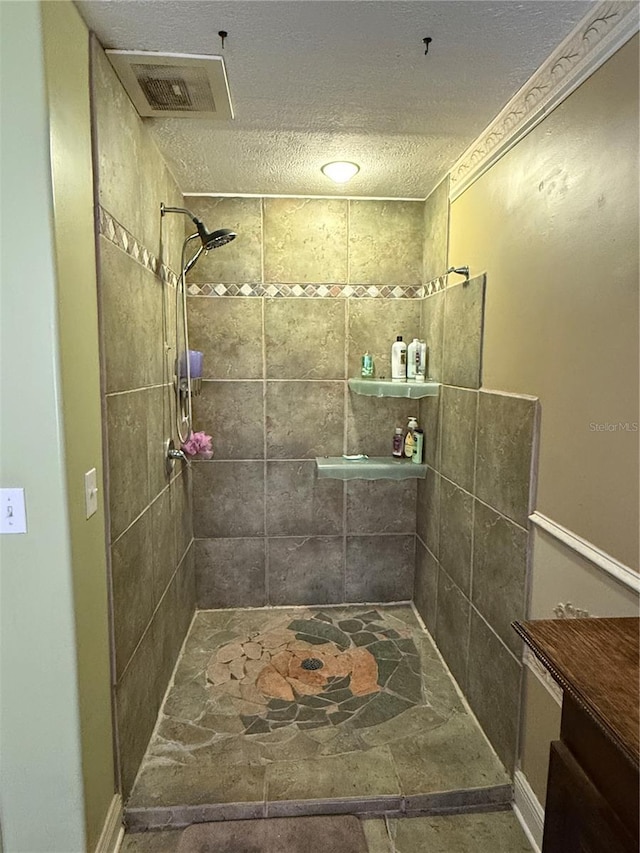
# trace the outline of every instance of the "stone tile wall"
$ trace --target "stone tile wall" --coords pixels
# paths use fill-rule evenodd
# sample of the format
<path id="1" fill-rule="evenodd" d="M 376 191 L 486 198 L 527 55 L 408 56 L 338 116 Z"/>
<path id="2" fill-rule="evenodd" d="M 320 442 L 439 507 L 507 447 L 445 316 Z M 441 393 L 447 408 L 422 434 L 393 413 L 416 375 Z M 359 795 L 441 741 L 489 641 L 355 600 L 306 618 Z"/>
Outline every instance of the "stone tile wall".
<path id="1" fill-rule="evenodd" d="M 100 315 L 109 530 L 110 592 L 112 602 L 114 693 L 121 792 L 127 797 L 154 725 L 156 716 L 195 606 L 191 513 L 188 477 L 179 468 L 168 478 L 164 466 L 164 440 L 174 435 L 173 366 L 174 350 L 165 350 L 165 342 L 173 347 L 175 285 L 184 227 L 181 217 L 160 219 L 160 202 L 181 206 L 182 196 L 100 47 L 94 41 L 92 53 L 93 77 L 93 117 L 96 145 L 94 154 L 98 185 L 97 204 Z"/>
<path id="2" fill-rule="evenodd" d="M 506 768 L 513 769 L 516 757 L 521 675 L 521 647 L 509 623 L 525 616 L 529 541 L 528 516 L 532 506 L 538 403 L 534 398 L 493 392 L 482 388 L 482 338 L 485 279 L 481 275 L 468 283 L 452 284 L 422 299 L 422 332 L 430 347 L 432 377 L 442 382 L 440 397 L 421 400 L 420 419 L 425 429 L 425 454 L 428 465 L 427 479 L 418 483 L 417 545 L 414 601 L 447 663 Z"/>
<path id="3" fill-rule="evenodd" d="M 416 401 L 359 397 L 350 393 L 345 379 L 359 373 L 361 356 L 367 349 L 374 355 L 378 375 L 390 373 L 389 352 L 397 333 L 409 340 L 419 333 L 423 253 L 423 203 L 301 199 L 187 198 L 186 203 L 212 229 L 228 226 L 238 232 L 236 241 L 202 259 L 190 273 L 189 323 L 191 347 L 205 351 L 203 393 L 195 402 L 195 428 L 213 434 L 214 460 L 194 463 L 194 521 L 198 607 L 219 607 L 407 600 L 413 595 L 416 482 L 317 480 L 314 456 L 350 453 L 390 455 L 393 430 L 418 411 Z M 302 296 L 218 296 L 205 294 L 242 293 L 298 293 Z"/>

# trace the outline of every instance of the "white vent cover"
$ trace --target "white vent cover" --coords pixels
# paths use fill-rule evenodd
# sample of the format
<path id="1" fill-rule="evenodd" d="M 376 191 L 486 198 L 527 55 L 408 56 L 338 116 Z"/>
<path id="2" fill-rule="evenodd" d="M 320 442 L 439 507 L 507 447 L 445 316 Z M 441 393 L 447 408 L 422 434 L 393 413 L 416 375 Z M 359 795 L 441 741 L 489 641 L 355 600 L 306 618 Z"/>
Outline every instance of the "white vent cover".
<path id="1" fill-rule="evenodd" d="M 221 119 L 230 119 L 234 118 L 224 61 L 220 56 L 173 54 L 118 50 L 106 50 L 107 55 L 117 74 L 140 116 L 147 117 L 207 117 Z"/>

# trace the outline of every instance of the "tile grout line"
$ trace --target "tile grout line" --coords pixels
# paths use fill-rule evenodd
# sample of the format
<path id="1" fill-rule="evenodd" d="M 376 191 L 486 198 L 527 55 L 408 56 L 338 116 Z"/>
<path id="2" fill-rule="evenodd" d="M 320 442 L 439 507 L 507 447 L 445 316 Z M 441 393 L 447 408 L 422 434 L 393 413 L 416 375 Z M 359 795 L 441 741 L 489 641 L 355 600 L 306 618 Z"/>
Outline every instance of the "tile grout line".
<path id="1" fill-rule="evenodd" d="M 348 298 L 345 302 L 344 315 L 344 326 L 345 330 L 344 341 L 344 357 L 343 374 L 344 378 L 343 397 L 343 454 L 348 453 L 348 420 L 349 400 L 348 371 L 350 312 L 350 303 Z M 347 521 L 348 485 L 345 479 L 342 489 L 343 506 L 342 521 L 343 549 L 343 602 L 347 600 Z"/>
<path id="2" fill-rule="evenodd" d="M 267 365 L 266 342 L 266 299 L 262 296 L 261 301 L 261 345 L 262 363 L 263 391 L 262 395 L 263 401 L 262 423 L 263 427 L 263 514 L 264 578 L 264 597 L 265 603 L 270 601 L 269 566 L 269 553 L 267 529 L 268 522 L 267 515 L 268 486 L 267 481 L 268 473 L 267 450 Z"/>

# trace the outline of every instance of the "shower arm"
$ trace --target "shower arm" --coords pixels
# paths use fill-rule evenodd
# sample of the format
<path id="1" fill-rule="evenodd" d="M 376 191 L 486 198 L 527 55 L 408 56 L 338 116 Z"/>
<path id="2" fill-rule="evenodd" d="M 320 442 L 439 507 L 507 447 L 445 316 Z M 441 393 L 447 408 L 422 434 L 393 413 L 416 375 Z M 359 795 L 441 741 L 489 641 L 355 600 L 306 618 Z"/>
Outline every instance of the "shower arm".
<path id="1" fill-rule="evenodd" d="M 162 202 L 160 206 L 161 217 L 168 213 L 180 213 L 186 215 L 191 218 L 193 222 L 197 224 L 201 221 L 189 210 L 185 208 L 179 207 L 175 207 L 167 206 Z"/>
<path id="2" fill-rule="evenodd" d="M 465 281 L 468 282 L 470 275 L 470 270 L 469 266 L 458 266 L 460 267 L 451 266 L 447 271 L 445 275 L 448 275 L 452 273 L 455 273 L 459 275 L 463 275 L 465 277 Z"/>

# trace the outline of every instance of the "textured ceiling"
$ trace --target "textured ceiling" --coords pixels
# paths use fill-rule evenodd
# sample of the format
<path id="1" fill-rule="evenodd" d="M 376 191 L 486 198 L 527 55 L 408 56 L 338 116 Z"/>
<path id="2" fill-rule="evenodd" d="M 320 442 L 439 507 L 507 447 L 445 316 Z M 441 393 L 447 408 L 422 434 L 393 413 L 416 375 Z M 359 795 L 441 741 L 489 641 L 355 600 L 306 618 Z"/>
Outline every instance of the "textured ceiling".
<path id="1" fill-rule="evenodd" d="M 557 0 L 513 2 L 506 0 L 411 0 L 293 0 L 76 0 L 80 12 L 105 47 L 224 55 L 236 120 L 178 119 L 146 119 L 184 193 L 239 193 L 424 198 L 467 147 L 595 3 Z M 321 175 L 320 165 L 336 158 L 358 162 L 362 171 L 342 188 Z M 427 35 L 433 39 L 427 57 L 421 40 Z M 222 29 L 229 33 L 223 51 L 217 32 Z"/>

